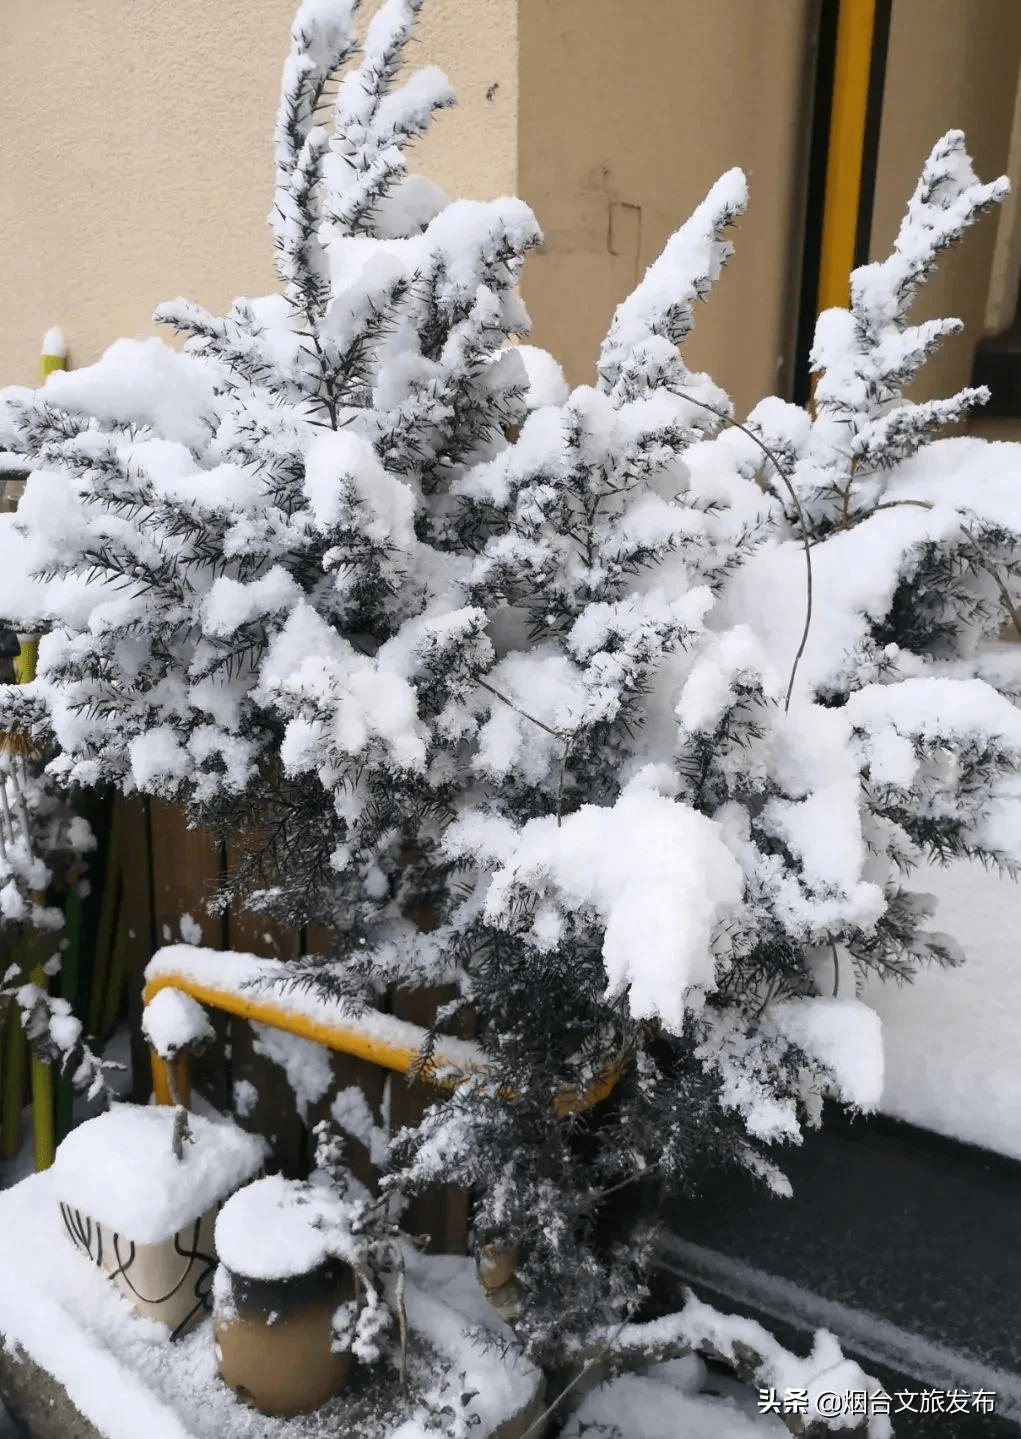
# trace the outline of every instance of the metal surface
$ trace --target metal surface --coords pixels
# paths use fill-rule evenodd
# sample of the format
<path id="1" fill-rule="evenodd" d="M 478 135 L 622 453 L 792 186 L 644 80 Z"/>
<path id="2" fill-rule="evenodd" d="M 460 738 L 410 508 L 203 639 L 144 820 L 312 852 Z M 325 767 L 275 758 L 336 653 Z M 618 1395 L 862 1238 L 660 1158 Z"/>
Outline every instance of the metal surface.
<path id="1" fill-rule="evenodd" d="M 778 1321 L 800 1337 L 802 1350 L 815 1327 L 829 1327 L 872 1373 L 885 1369 L 904 1388 L 952 1388 L 953 1375 L 998 1391 L 996 1415 L 899 1414 L 896 1435 L 939 1432 L 941 1439 L 1014 1433 L 1021 1427 L 1021 1255 L 1017 1241 L 1021 1220 L 1021 1164 L 885 1120 L 846 1122 L 832 1118 L 800 1148 L 775 1155 L 793 1184 L 794 1197 L 785 1200 L 746 1180 L 724 1175 L 696 1201 L 673 1200 L 668 1220 L 678 1242 L 664 1251 L 664 1265 L 673 1275 L 720 1294 L 725 1307 L 741 1308 L 741 1298 L 773 1329 Z"/>

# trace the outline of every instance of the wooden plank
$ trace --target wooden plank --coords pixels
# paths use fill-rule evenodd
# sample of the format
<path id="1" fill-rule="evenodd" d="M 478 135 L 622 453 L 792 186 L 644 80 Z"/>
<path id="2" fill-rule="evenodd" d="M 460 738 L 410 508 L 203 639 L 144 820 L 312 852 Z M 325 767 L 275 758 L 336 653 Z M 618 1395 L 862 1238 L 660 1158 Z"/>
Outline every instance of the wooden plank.
<path id="1" fill-rule="evenodd" d="M 153 912 L 156 945 L 180 942 L 180 921 L 183 914 L 189 914 L 201 930 L 201 943 L 214 948 L 222 948 L 226 932 L 223 916 L 209 914 L 206 907 L 221 879 L 221 858 L 218 846 L 208 831 L 188 828 L 184 807 L 153 799 L 149 804 L 152 842 Z"/>
<path id="2" fill-rule="evenodd" d="M 151 1077 L 148 1048 L 141 1031 L 143 1005 L 142 994 L 145 967 L 157 946 L 153 901 L 152 844 L 150 829 L 150 800 L 137 795 L 117 800 L 122 809 L 122 892 L 119 939 L 124 949 L 125 976 L 133 1079 L 131 1097 L 134 1102 L 145 1103 L 151 1091 Z"/>
<path id="3" fill-rule="evenodd" d="M 287 961 L 298 957 L 301 945 L 300 933 L 295 930 L 289 930 L 272 917 L 246 910 L 239 901 L 234 901 L 227 913 L 228 947 L 236 952 L 253 954 Z M 231 871 L 238 858 L 238 846 L 228 843 L 226 850 L 227 873 Z"/>
<path id="4" fill-rule="evenodd" d="M 306 1178 L 308 1173 L 308 1137 L 305 1126 L 296 1111 L 293 1094 L 285 1075 L 275 1063 L 255 1050 L 255 1034 L 249 1021 L 234 1017 L 230 1021 L 230 1073 L 233 1087 L 243 1080 L 254 1086 L 255 1096 L 251 1104 L 238 1109 L 232 1104 L 236 1121 L 243 1129 L 263 1136 L 270 1144 L 271 1156 L 266 1168 L 271 1172 L 278 1170 L 290 1179 Z"/>
<path id="5" fill-rule="evenodd" d="M 377 1126 L 381 1125 L 384 1089 L 389 1074 L 379 1066 L 335 1051 L 330 1057 L 334 1080 L 329 1091 L 314 1105 L 310 1106 L 308 1120 L 308 1165 L 310 1170 L 314 1163 L 315 1139 L 312 1131 L 317 1123 L 330 1117 L 330 1111 L 339 1093 L 352 1087 L 357 1087 L 365 1097 L 373 1122 Z M 368 1145 L 342 1131 L 347 1164 L 354 1176 L 372 1192 L 377 1193 L 380 1172 L 373 1162 Z"/>
<path id="6" fill-rule="evenodd" d="M 149 825 L 152 883 L 152 925 L 155 946 L 181 942 L 180 921 L 187 913 L 198 927 L 201 944 L 223 949 L 226 935 L 225 917 L 208 913 L 207 904 L 220 883 L 223 857 L 210 831 L 189 828 L 184 807 L 154 799 L 149 801 Z M 229 1103 L 228 1061 L 225 1051 L 229 1029 L 228 1016 L 210 1012 L 209 1017 L 217 1037 L 215 1043 L 191 1063 L 192 1086 L 219 1109 Z"/>
<path id="7" fill-rule="evenodd" d="M 428 1252 L 461 1254 L 466 1253 L 469 1217 L 469 1202 L 467 1192 L 456 1186 L 437 1185 L 425 1190 L 410 1203 L 401 1222 L 407 1233 L 429 1235 Z M 390 1123 L 392 1134 L 404 1127 L 418 1125 L 427 1108 L 437 1101 L 437 1091 L 420 1080 L 409 1081 L 395 1075 L 391 1086 Z M 391 1009 L 395 1016 L 428 1027 L 434 1024 L 438 1007 L 455 997 L 456 990 L 451 986 L 413 990 L 396 989 L 391 994 Z"/>
<path id="8" fill-rule="evenodd" d="M 102 872 L 97 878 L 101 893 L 96 934 L 93 950 L 93 960 L 90 989 L 88 1026 L 89 1032 L 100 1040 L 106 1037 L 102 1028 L 107 992 L 109 988 L 117 917 L 121 891 L 121 812 L 116 803 L 111 813 L 102 853 Z"/>

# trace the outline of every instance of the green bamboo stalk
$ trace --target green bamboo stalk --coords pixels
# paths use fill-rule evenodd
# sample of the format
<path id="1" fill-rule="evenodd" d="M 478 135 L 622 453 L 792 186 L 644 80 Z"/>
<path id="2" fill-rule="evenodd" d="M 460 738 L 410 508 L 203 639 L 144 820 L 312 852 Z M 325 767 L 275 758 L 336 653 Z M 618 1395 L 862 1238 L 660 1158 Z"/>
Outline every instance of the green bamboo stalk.
<path id="1" fill-rule="evenodd" d="M 65 936 L 68 942 L 62 956 L 61 975 L 61 996 L 71 1004 L 73 1012 L 78 1010 L 81 973 L 81 948 L 83 913 L 83 904 L 81 899 L 72 889 L 67 896 L 65 904 Z M 58 1142 L 70 1131 L 72 1123 L 74 1090 L 69 1078 L 60 1077 L 57 1081 L 56 1116 L 56 1137 Z"/>
<path id="2" fill-rule="evenodd" d="M 35 677 L 38 654 L 38 637 L 21 638 L 20 643 L 20 650 L 13 662 L 17 684 L 23 684 L 31 682 Z"/>
<path id="3" fill-rule="evenodd" d="M 35 1167 L 37 1172 L 48 1168 L 53 1162 L 55 1155 L 54 1120 L 55 1107 L 54 1098 L 54 1078 L 51 1064 L 32 1052 L 31 1062 L 32 1121 L 33 1127 Z M 45 990 L 47 986 L 47 978 L 41 964 L 34 966 L 30 974 L 30 981 Z"/>
<path id="4" fill-rule="evenodd" d="M 21 1026 L 17 1003 L 12 1002 L 8 1008 L 4 1026 L 6 1032 L 3 1057 L 4 1066 L 0 1099 L 0 1152 L 6 1160 L 13 1158 L 20 1146 L 26 1042 Z"/>

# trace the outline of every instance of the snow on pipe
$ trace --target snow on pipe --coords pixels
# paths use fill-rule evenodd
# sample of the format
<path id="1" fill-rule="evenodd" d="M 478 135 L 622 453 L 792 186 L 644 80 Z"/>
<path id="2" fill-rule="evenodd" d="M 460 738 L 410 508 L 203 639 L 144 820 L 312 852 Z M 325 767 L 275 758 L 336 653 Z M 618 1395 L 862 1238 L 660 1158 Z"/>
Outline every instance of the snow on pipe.
<path id="1" fill-rule="evenodd" d="M 62 370 L 66 368 L 68 350 L 65 338 L 60 328 L 53 327 L 48 330 L 43 337 L 41 349 L 40 382 L 44 383 L 49 374 L 56 370 Z"/>
<path id="2" fill-rule="evenodd" d="M 142 1001 L 148 1006 L 162 990 L 174 989 L 211 1008 L 275 1028 L 405 1075 L 419 1069 L 422 1078 L 439 1088 L 454 1089 L 472 1075 L 485 1074 L 487 1066 L 483 1050 L 473 1042 L 440 1036 L 429 1059 L 422 1061 L 429 1039 L 428 1031 L 419 1025 L 371 1010 L 355 1015 L 337 1001 L 321 1001 L 304 991 L 268 994 L 266 989 L 286 978 L 286 965 L 279 961 L 186 945 L 161 948 L 147 967 Z M 186 1045 L 170 1051 L 148 1027 L 154 1095 L 158 1104 L 190 1103 L 190 1084 Z M 609 1095 L 632 1057 L 626 1046 L 580 1090 L 569 1086 L 554 1096 L 553 1109 L 558 1117 L 567 1117 L 593 1107 Z"/>

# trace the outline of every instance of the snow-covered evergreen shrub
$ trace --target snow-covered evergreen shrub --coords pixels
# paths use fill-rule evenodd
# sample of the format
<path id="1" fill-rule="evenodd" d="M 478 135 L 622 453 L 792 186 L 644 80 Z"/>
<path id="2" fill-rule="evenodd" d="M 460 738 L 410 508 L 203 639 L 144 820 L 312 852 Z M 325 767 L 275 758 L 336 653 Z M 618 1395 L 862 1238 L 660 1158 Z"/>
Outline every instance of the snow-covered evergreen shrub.
<path id="1" fill-rule="evenodd" d="M 87 820 L 77 811 L 65 788 L 45 772 L 44 756 L 23 731 L 16 730 L 0 735 L 0 1025 L 12 1004 L 37 1055 L 58 1066 L 62 1074 L 95 1097 L 104 1087 L 103 1064 L 82 1041 L 82 1027 L 66 999 L 50 996 L 45 979 L 59 972 L 68 940 L 64 935 L 65 911 L 59 902 L 70 892 L 82 897 L 88 891 L 85 856 L 95 849 L 95 839 Z M 18 636 L 2 627 L 7 651 L 19 652 Z M 3 684 L 14 683 L 14 667 L 8 659 Z"/>
<path id="2" fill-rule="evenodd" d="M 882 1069 L 878 1018 L 854 997 L 854 975 L 955 960 L 953 942 L 926 929 L 934 904 L 904 885 L 922 855 L 967 855 L 1011 869 L 1020 861 L 1018 658 L 994 643 L 1017 564 L 1016 448 L 930 437 L 979 395 L 921 406 L 900 391 L 954 322 L 906 323 L 911 297 L 938 253 L 1004 191 L 976 181 L 957 133 L 931 154 L 890 260 L 855 274 L 850 309 L 821 317 L 814 356 L 820 379 L 811 413 L 768 399 L 737 430 L 726 393 L 685 366 L 679 350 L 730 249 L 723 232 L 745 209 L 745 178 L 735 169 L 720 180 L 614 315 L 593 385 L 568 390 L 551 358 L 512 343 L 529 325 L 515 285 L 540 228 L 521 201 L 452 202 L 404 168 L 404 150 L 451 94 L 434 69 L 397 81 L 418 0 L 385 0 L 358 51 L 352 0 L 305 0 L 295 22 L 276 131 L 277 194 L 271 217 L 281 291 L 216 317 L 182 300 L 157 312 L 187 337 L 184 351 L 120 340 L 95 367 L 0 397 L 6 443 L 34 470 L 16 520 L 1 537 L 0 614 L 47 627 L 36 682 L 3 695 L 2 718 L 53 746 L 52 776 L 183 800 L 197 822 L 251 835 L 251 862 L 238 879 L 249 900 L 290 922 L 327 921 L 336 945 L 293 968 L 293 979 L 370 1004 L 392 984 L 454 982 L 492 1064 L 398 1140 L 391 1182 L 401 1190 L 443 1179 L 472 1188 L 477 1238 L 517 1251 L 515 1328 L 533 1354 L 553 1355 L 637 1311 L 656 1230 L 656 1195 L 722 1163 L 748 1167 L 783 1189 L 764 1147 L 817 1119 L 825 1091 L 864 1109 L 878 1101 Z M 342 67 L 332 128 L 323 110 L 328 84 Z M 440 925 L 423 933 L 406 915 L 428 906 Z"/>

